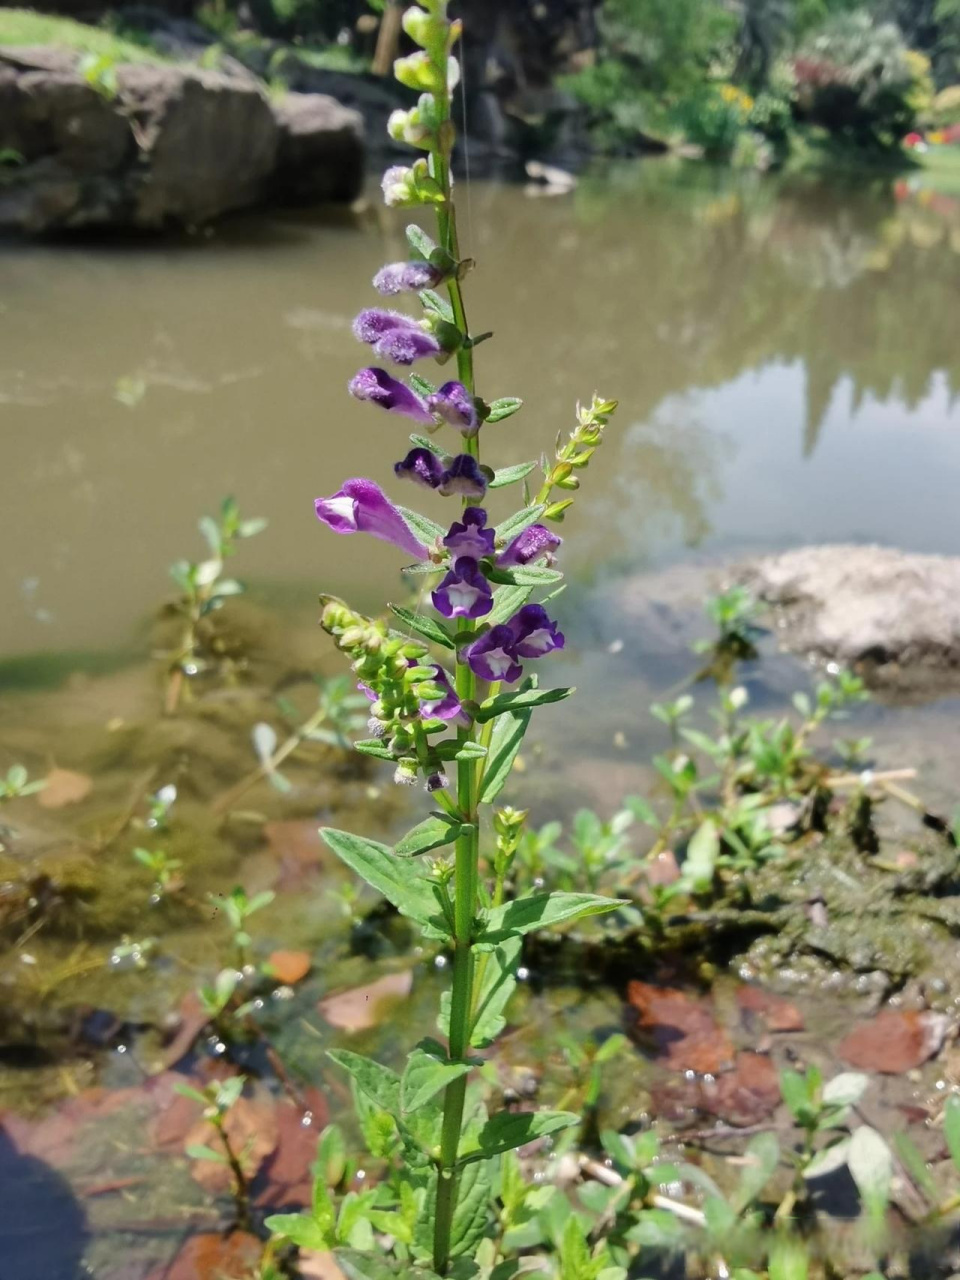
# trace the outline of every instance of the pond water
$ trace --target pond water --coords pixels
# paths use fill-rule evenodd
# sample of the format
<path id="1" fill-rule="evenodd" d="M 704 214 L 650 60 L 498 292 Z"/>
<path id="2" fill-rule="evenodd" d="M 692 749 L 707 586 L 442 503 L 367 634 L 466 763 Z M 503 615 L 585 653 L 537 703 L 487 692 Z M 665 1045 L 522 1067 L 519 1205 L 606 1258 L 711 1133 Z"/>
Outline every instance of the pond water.
<path id="1" fill-rule="evenodd" d="M 222 915 L 204 901 L 236 883 L 277 889 L 277 902 L 263 913 L 262 945 L 309 950 L 314 972 L 293 998 L 270 996 L 278 1046 L 303 1079 L 320 1079 L 330 1032 L 314 1015 L 319 996 L 370 979 L 369 961 L 344 955 L 341 904 L 318 891 L 316 814 L 372 832 L 399 831 L 408 809 L 377 773 L 325 759 L 300 765 L 292 801 L 260 789 L 226 829 L 212 822 L 208 805 L 253 766 L 249 725 L 270 715 L 273 677 L 303 703 L 308 672 L 332 668 L 314 623 L 319 589 L 373 608 L 398 589 L 396 553 L 366 539 L 335 539 L 317 526 L 311 502 L 355 474 L 392 486 L 392 464 L 406 449 L 402 425 L 347 397 L 344 385 L 364 358 L 349 329 L 376 268 L 404 254 L 403 220 L 371 205 L 359 215 L 243 219 L 183 241 L 4 246 L 0 251 L 0 392 L 5 424 L 0 490 L 5 549 L 0 564 L 0 769 L 21 758 L 37 776 L 55 764 L 90 776 L 93 797 L 37 816 L 35 801 L 10 809 L 27 851 L 66 860 L 64 880 L 79 899 L 101 882 L 83 923 L 24 930 L 0 966 L 8 1016 L 0 1062 L 0 1106 L 35 1115 L 11 1130 L 40 1190 L 0 1221 L 0 1238 L 25 1240 L 26 1277 L 73 1280 L 82 1254 L 90 1273 L 111 1280 L 159 1280 L 189 1230 L 214 1230 L 218 1219 L 178 1158 L 186 1130 L 142 1143 L 139 1128 L 171 1104 L 163 1041 L 164 1019 L 222 956 Z M 504 425 L 484 428 L 485 449 L 501 464 L 529 459 L 571 424 L 574 403 L 598 390 L 621 404 L 564 529 L 573 587 L 557 606 L 571 643 L 552 676 L 577 683 L 579 698 L 543 715 L 526 769 L 538 820 L 588 801 L 609 815 L 622 795 L 649 788 L 648 754 L 664 742 L 645 708 L 693 669 L 686 640 L 632 632 L 617 600 L 643 577 L 812 542 L 875 541 L 914 551 L 960 553 L 960 366 L 955 321 L 960 285 L 960 202 L 915 178 L 770 178 L 655 162 L 595 171 L 568 197 L 479 182 L 461 196 L 465 251 L 479 262 L 466 287 L 473 328 L 496 333 L 477 353 L 483 395 L 520 395 L 528 405 Z M 229 492 L 270 527 L 243 547 L 235 569 L 275 618 L 260 689 L 215 703 L 188 723 L 160 718 L 159 680 L 150 674 L 151 618 L 170 589 L 167 564 L 202 552 L 195 520 Z M 933 794 L 945 796 L 959 742 L 953 702 L 909 711 L 866 710 L 859 719 L 877 736 L 879 761 L 918 766 Z M 147 795 L 175 776 L 182 791 L 167 849 L 184 861 L 193 907 L 147 909 L 148 882 L 129 857 Z M 531 1024 L 512 1051 L 521 1065 L 551 1057 L 540 1030 L 561 1023 L 577 1035 L 618 1024 L 621 1004 L 612 992 L 583 993 L 562 983 L 548 998 L 529 993 Z M 436 981 L 425 975 L 404 1015 L 350 1043 L 399 1055 L 435 1000 Z M 754 696 L 778 706 L 803 671 L 774 664 Z M 109 960 L 122 937 L 159 939 L 146 970 Z M 68 1205 L 42 1265 L 44 1196 Z M 379 940 L 376 972 L 404 966 L 402 944 Z M 619 1116 L 644 1110 L 628 1078 L 610 1105 Z M 331 1112 L 344 1113 L 344 1096 L 325 1078 Z M 554 1063 L 553 1102 L 571 1085 Z"/>

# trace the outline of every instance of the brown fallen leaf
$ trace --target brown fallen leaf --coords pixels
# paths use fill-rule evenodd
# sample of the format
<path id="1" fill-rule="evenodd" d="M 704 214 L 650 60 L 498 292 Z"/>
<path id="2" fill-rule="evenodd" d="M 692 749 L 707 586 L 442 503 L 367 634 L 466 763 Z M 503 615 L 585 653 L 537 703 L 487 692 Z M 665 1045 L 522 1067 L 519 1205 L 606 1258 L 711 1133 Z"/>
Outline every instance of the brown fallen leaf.
<path id="1" fill-rule="evenodd" d="M 274 1209 L 300 1208 L 310 1203 L 312 1192 L 311 1165 L 316 1158 L 318 1138 L 328 1120 L 329 1111 L 325 1095 L 316 1089 L 307 1088 L 303 1095 L 306 1112 L 287 1100 L 278 1102 L 275 1109 L 277 1140 L 275 1148 L 262 1165 L 260 1177 L 264 1185 L 256 1199 L 257 1206 Z"/>
<path id="2" fill-rule="evenodd" d="M 303 979 L 310 970 L 312 963 L 310 953 L 303 951 L 279 950 L 271 953 L 266 963 L 271 975 L 285 985 L 292 986 Z"/>
<path id="3" fill-rule="evenodd" d="M 278 1136 L 275 1108 L 269 1102 L 241 1097 L 229 1110 L 224 1120 L 224 1131 L 244 1172 L 249 1179 L 255 1177 L 264 1161 L 274 1150 L 277 1144 Z M 232 1175 L 228 1166 L 217 1161 L 193 1159 L 189 1170 L 195 1181 L 213 1195 L 226 1192 L 231 1188 Z M 218 1152 L 223 1149 L 215 1127 L 209 1122 L 201 1118 L 186 1135 L 184 1146 L 205 1145 Z"/>
<path id="4" fill-rule="evenodd" d="M 741 1009 L 761 1017 L 770 1031 L 787 1032 L 802 1031 L 805 1025 L 802 1015 L 793 1003 L 783 997 L 755 986 L 743 985 L 737 989 L 737 999 Z"/>
<path id="5" fill-rule="evenodd" d="M 81 801 L 87 797 L 93 786 L 92 778 L 85 774 L 55 767 L 46 776 L 44 789 L 37 793 L 38 802 L 43 808 L 56 809 Z"/>
<path id="6" fill-rule="evenodd" d="M 239 1231 L 226 1236 L 210 1233 L 191 1236 L 170 1265 L 162 1265 L 148 1275 L 147 1280 L 254 1280 L 258 1273 L 263 1247 L 262 1242 L 254 1235 Z"/>
<path id="7" fill-rule="evenodd" d="M 270 853 L 280 866 L 275 887 L 283 889 L 295 889 L 325 864 L 329 865 L 329 855 L 320 837 L 316 821 L 292 820 L 274 820 L 266 823 L 263 829 Z"/>
<path id="8" fill-rule="evenodd" d="M 636 1030 L 642 1037 L 652 1040 L 658 1056 L 674 1069 L 716 1075 L 734 1061 L 734 1047 L 727 1032 L 717 1024 L 710 1004 L 678 989 L 661 987 L 635 980 L 628 984 L 627 995 L 629 1003 L 638 1011 Z"/>
<path id="9" fill-rule="evenodd" d="M 781 1096 L 778 1073 L 774 1064 L 768 1056 L 752 1052 L 739 1052 L 732 1071 L 725 1072 L 710 1084 L 704 1084 L 701 1105 L 706 1110 L 733 1125 L 747 1127 L 758 1123 L 773 1114 L 779 1104 Z"/>
<path id="10" fill-rule="evenodd" d="M 943 1044 L 949 1022 L 947 1015 L 926 1011 L 907 1011 L 886 1009 L 854 1029 L 839 1043 L 838 1054 L 848 1065 L 887 1074 L 901 1074 L 918 1067 L 935 1055 Z"/>
<path id="11" fill-rule="evenodd" d="M 410 969 L 386 975 L 372 983 L 328 996 L 319 1002 L 318 1009 L 323 1016 L 332 1026 L 352 1032 L 368 1029 L 379 1024 L 393 1004 L 407 997 L 412 989 L 413 978 Z"/>
<path id="12" fill-rule="evenodd" d="M 668 886 L 679 880 L 681 873 L 674 854 L 672 850 L 665 850 L 654 859 L 646 864 L 644 871 L 644 877 L 647 884 L 654 887 Z"/>

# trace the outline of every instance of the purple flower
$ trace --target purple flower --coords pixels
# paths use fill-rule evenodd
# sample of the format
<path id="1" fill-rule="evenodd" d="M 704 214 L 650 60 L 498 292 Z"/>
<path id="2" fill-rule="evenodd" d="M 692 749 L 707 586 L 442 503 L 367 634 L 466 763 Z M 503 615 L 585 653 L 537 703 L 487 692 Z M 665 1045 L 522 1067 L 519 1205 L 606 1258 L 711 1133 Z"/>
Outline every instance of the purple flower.
<path id="1" fill-rule="evenodd" d="M 402 292 L 414 292 L 435 286 L 443 280 L 444 274 L 440 269 L 425 261 L 396 262 L 385 266 L 374 276 L 373 285 L 382 295 L 395 295 Z"/>
<path id="2" fill-rule="evenodd" d="M 477 676 L 488 681 L 513 683 L 521 676 L 522 668 L 517 659 L 514 633 L 509 625 L 498 625 L 464 647 L 461 656 Z"/>
<path id="3" fill-rule="evenodd" d="M 444 496 L 458 494 L 469 499 L 482 499 L 487 489 L 487 478 L 480 469 L 478 462 L 471 455 L 463 454 L 455 457 L 450 461 L 442 477 L 438 491 Z"/>
<path id="4" fill-rule="evenodd" d="M 434 665 L 434 681 L 445 691 L 443 697 L 433 702 L 421 701 L 421 712 L 425 716 L 453 722 L 466 728 L 472 722 L 465 712 L 444 668 L 439 665 Z"/>
<path id="5" fill-rule="evenodd" d="M 349 383 L 349 392 L 360 401 L 370 401 L 380 405 L 389 411 L 401 414 L 423 425 L 433 425 L 434 420 L 424 401 L 402 382 L 394 378 L 386 370 L 373 367 L 361 369 Z"/>
<path id="6" fill-rule="evenodd" d="M 487 513 L 482 507 L 468 507 L 463 511 L 462 522 L 454 522 L 442 543 L 450 552 L 452 560 L 462 556 L 469 556 L 477 561 L 494 553 L 494 529 L 486 527 Z"/>
<path id="7" fill-rule="evenodd" d="M 544 526 L 539 524 L 534 524 L 521 532 L 497 558 L 497 565 L 504 568 L 530 564 L 545 556 L 550 557 L 563 540 Z"/>
<path id="8" fill-rule="evenodd" d="M 401 313 L 377 308 L 363 310 L 356 318 L 353 327 L 354 335 L 361 341 L 371 345 L 377 355 L 403 365 L 408 365 L 421 358 L 440 354 L 442 349 L 436 337 L 426 331 L 412 318 Z"/>
<path id="9" fill-rule="evenodd" d="M 432 489 L 438 488 L 445 474 L 444 462 L 429 450 L 423 447 L 416 447 L 409 451 L 405 458 L 393 467 L 398 478 L 406 478 Z"/>
<path id="10" fill-rule="evenodd" d="M 315 499 L 316 516 L 335 532 L 342 534 L 364 532 L 395 545 L 419 560 L 427 559 L 429 549 L 417 539 L 405 522 L 396 506 L 392 504 L 376 483 L 366 478 L 353 478 L 345 481 L 339 491 L 329 497 Z"/>
<path id="11" fill-rule="evenodd" d="M 465 556 L 457 559 L 453 566 L 432 594 L 433 605 L 441 615 L 447 618 L 457 617 L 478 618 L 488 613 L 492 607 L 492 589 L 479 569 L 475 559 Z"/>
<path id="12" fill-rule="evenodd" d="M 538 658 L 554 650 L 564 648 L 565 640 L 556 623 L 550 620 L 544 608 L 537 604 L 529 604 L 520 609 L 509 621 L 507 625 L 513 638 L 514 648 L 517 655 L 528 658 Z"/>
<path id="13" fill-rule="evenodd" d="M 427 406 L 451 425 L 459 428 L 465 437 L 475 436 L 479 430 L 480 426 L 474 399 L 464 386 L 459 381 L 449 381 L 428 397 Z"/>

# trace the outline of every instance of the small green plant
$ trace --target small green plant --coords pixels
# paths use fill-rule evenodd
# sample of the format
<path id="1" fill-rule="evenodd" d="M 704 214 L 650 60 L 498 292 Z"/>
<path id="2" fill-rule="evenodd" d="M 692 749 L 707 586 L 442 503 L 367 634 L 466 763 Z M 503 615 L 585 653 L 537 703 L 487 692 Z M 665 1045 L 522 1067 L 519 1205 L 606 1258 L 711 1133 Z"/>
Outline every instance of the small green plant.
<path id="1" fill-rule="evenodd" d="M 95 54 L 91 52 L 82 58 L 79 65 L 79 71 L 84 80 L 101 96 L 108 100 L 112 100 L 117 96 L 119 89 L 115 59 L 108 53 Z"/>
<path id="2" fill-rule="evenodd" d="M 177 1092 L 202 1104 L 204 1118 L 214 1127 L 218 1148 L 205 1144 L 188 1144 L 186 1154 L 193 1160 L 224 1165 L 230 1172 L 232 1197 L 235 1205 L 237 1227 L 248 1231 L 252 1229 L 249 1184 L 243 1165 L 246 1154 L 245 1148 L 237 1151 L 228 1131 L 228 1117 L 240 1099 L 246 1083 L 245 1077 L 237 1075 L 222 1081 L 212 1082 L 201 1090 L 180 1082 L 175 1087 Z"/>
<path id="3" fill-rule="evenodd" d="M 184 619 L 180 644 L 170 656 L 166 708 L 169 714 L 176 710 L 187 679 L 195 677 L 210 667 L 215 659 L 212 647 L 214 636 L 210 628 L 211 617 L 231 597 L 242 594 L 244 588 L 238 580 L 223 577 L 225 561 L 236 553 L 238 542 L 253 536 L 266 528 L 267 520 L 260 518 L 242 520 L 235 499 L 228 497 L 222 502 L 218 518 L 203 516 L 198 524 L 210 550 L 209 558 L 197 562 L 181 560 L 171 565 L 170 574 L 182 594 L 172 607 L 175 614 Z"/>
<path id="4" fill-rule="evenodd" d="M 15 764 L 8 769 L 5 777 L 0 776 L 0 803 L 14 799 L 23 798 L 41 791 L 47 786 L 46 781 L 42 779 L 30 781 L 27 769 L 22 764 Z"/>
<path id="5" fill-rule="evenodd" d="M 232 930 L 232 944 L 234 948 L 236 968 L 242 974 L 250 964 L 250 950 L 252 939 L 247 926 L 251 917 L 272 903 L 276 894 L 270 890 L 266 890 L 249 897 L 241 886 L 236 886 L 226 895 L 210 895 L 210 900 L 218 907 L 222 907 Z"/>
<path id="6" fill-rule="evenodd" d="M 150 831 L 161 833 L 166 832 L 169 828 L 171 811 L 176 801 L 178 793 L 176 785 L 168 783 L 151 796 L 148 803 L 148 809 L 144 824 Z"/>
<path id="7" fill-rule="evenodd" d="M 154 900 L 176 893 L 183 888 L 183 880 L 180 874 L 183 864 L 181 860 L 170 858 L 163 850 L 148 850 L 140 846 L 133 850 L 132 857 L 150 872 L 154 878 Z"/>

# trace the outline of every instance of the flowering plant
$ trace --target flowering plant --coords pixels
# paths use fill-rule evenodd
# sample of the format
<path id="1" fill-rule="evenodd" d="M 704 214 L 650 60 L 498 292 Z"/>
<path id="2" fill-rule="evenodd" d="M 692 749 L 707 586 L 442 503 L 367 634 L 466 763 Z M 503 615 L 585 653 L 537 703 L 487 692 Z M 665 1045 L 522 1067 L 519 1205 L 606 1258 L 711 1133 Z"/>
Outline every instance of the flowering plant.
<path id="1" fill-rule="evenodd" d="M 416 224 L 407 228 L 411 260 L 385 266 L 373 280 L 381 295 L 419 298 L 421 318 L 383 307 L 363 310 L 353 332 L 383 362 L 408 367 L 419 361 L 455 362 L 457 378 L 436 386 L 415 372 L 404 381 L 379 365 L 361 369 L 348 386 L 353 395 L 417 425 L 408 453 L 393 466 L 396 477 L 461 500 L 461 508 L 446 528 L 393 502 L 372 478 L 352 478 L 315 503 L 317 518 L 338 535 L 366 533 L 392 544 L 414 561 L 407 574 L 435 574 L 430 616 L 391 604 L 399 629 L 361 615 L 339 600 L 323 596 L 322 625 L 349 660 L 370 706 L 372 737 L 356 744 L 359 751 L 392 762 L 398 784 L 423 780 L 436 808 L 394 847 L 330 828 L 322 836 L 340 858 L 434 940 L 452 949 L 452 988 L 438 1018 L 444 1042 L 425 1040 L 412 1051 L 402 1075 L 350 1051 L 334 1051 L 331 1057 L 350 1074 L 362 1113 L 374 1109 L 400 1146 L 403 1179 L 389 1228 L 402 1274 L 445 1276 L 454 1259 L 471 1251 L 485 1231 L 492 1165 L 503 1154 L 578 1121 L 566 1112 L 488 1115 L 480 1096 L 468 1088 L 473 1052 L 490 1044 L 504 1025 L 503 1013 L 514 987 L 524 933 L 611 910 L 616 902 L 588 893 L 539 893 L 505 902 L 507 879 L 526 815 L 514 809 L 491 810 L 508 777 L 535 708 L 567 697 L 572 689 L 540 689 L 535 665 L 565 643 L 547 607 L 562 581 L 553 561 L 562 541 L 549 526 L 562 520 L 616 403 L 597 398 L 579 411 L 574 431 L 541 466 L 543 480 L 535 497 L 528 486 L 536 462 L 494 470 L 481 462 L 481 440 L 522 406 L 516 397 L 486 401 L 476 393 L 473 352 L 480 341 L 467 324 L 461 281 L 473 264 L 461 257 L 453 199 L 451 94 L 459 76 L 454 50 L 461 24 L 447 20 L 447 0 L 426 0 L 405 12 L 402 25 L 419 50 L 395 63 L 396 77 L 421 95 L 413 109 L 393 113 L 390 134 L 427 153 L 411 165 L 389 168 L 382 183 L 388 207 L 434 206 L 437 240 Z M 272 1228 L 298 1243 L 343 1244 L 324 1205 L 312 1214 L 274 1218 Z M 490 523 L 486 504 L 493 491 L 523 483 L 524 506 L 499 524 Z M 373 1275 L 362 1250 L 348 1249 L 337 1256 L 351 1275 Z M 480 862 L 483 811 L 491 812 L 496 848 Z M 412 1271 L 411 1263 L 432 1265 L 432 1272 Z"/>

